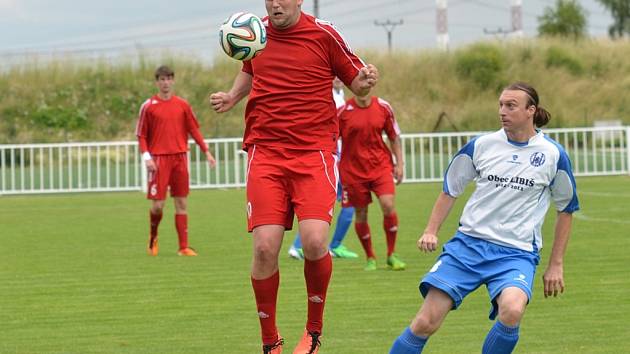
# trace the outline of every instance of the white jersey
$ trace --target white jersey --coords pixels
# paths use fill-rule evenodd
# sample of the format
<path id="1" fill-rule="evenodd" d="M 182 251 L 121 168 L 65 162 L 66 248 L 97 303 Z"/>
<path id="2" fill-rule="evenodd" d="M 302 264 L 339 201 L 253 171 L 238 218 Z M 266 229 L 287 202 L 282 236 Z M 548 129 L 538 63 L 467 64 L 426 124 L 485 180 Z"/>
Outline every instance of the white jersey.
<path id="1" fill-rule="evenodd" d="M 338 91 L 337 91 L 333 88 L 332 93 L 336 108 L 339 108 L 345 104 L 344 92 L 342 88 Z"/>
<path id="2" fill-rule="evenodd" d="M 542 240 L 541 229 L 552 198 L 558 211 L 571 213 L 579 209 L 575 182 L 572 172 L 570 160 L 563 147 L 545 135 L 540 131 L 526 143 L 510 142 L 505 132 L 501 130 L 475 138 L 466 144 L 453 158 L 445 174 L 443 191 L 453 197 L 457 197 L 463 193 L 466 186 L 471 180 L 476 180 L 476 189 L 464 208 L 460 223 L 459 231 L 467 235 L 505 246 L 536 252 L 542 248 Z"/>

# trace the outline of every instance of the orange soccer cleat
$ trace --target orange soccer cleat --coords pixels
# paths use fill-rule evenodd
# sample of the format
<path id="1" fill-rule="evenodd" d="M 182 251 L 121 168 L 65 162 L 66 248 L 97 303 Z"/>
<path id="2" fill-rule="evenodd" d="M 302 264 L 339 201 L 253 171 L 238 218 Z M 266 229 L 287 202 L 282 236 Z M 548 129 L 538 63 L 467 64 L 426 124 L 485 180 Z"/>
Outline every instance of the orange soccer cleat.
<path id="1" fill-rule="evenodd" d="M 293 354 L 314 354 L 318 353 L 319 348 L 321 345 L 320 339 L 322 334 L 315 332 L 310 332 L 307 330 L 305 330 L 304 334 L 294 351 Z"/>
<path id="2" fill-rule="evenodd" d="M 153 237 L 154 236 L 150 236 L 149 240 L 148 247 L 147 251 L 150 256 L 157 256 L 159 247 L 158 246 L 158 240 L 157 236 Z"/>
<path id="3" fill-rule="evenodd" d="M 176 253 L 180 256 L 196 256 L 198 255 L 195 250 L 189 247 L 188 247 L 181 249 Z"/>
<path id="4" fill-rule="evenodd" d="M 263 345 L 263 354 L 281 354 L 282 352 L 282 347 L 284 343 L 284 339 L 282 337 L 278 336 L 278 340 L 273 344 L 265 345 Z"/>

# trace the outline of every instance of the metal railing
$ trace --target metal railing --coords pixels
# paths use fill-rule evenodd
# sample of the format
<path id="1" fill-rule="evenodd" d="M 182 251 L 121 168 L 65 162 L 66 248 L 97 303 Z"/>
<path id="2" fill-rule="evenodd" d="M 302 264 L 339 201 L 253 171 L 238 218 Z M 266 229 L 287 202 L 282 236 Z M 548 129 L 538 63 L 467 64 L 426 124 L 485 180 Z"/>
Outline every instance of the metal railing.
<path id="1" fill-rule="evenodd" d="M 135 142 L 107 142 L 0 145 L 0 194 L 16 194 L 145 190 L 146 171 Z M 630 174 L 630 127 L 599 127 L 591 128 L 548 129 L 544 132 L 564 146 L 571 159 L 575 176 L 613 175 Z M 441 181 L 445 170 L 452 156 L 468 141 L 482 132 L 463 132 L 459 133 L 433 133 L 403 134 L 401 137 L 405 163 L 405 182 L 428 182 Z M 204 155 L 194 143 L 190 141 L 189 161 L 191 188 L 228 188 L 245 186 L 247 166 L 247 156 L 241 149 L 241 138 L 207 139 L 206 140 L 218 163 L 214 169 L 209 167 Z"/>

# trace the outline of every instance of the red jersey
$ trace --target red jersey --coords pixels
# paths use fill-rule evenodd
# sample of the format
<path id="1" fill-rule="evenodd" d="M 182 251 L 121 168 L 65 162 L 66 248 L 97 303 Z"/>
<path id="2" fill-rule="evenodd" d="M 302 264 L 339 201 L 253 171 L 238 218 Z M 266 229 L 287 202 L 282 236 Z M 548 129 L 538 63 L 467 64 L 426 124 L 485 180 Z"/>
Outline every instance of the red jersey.
<path id="1" fill-rule="evenodd" d="M 369 106 L 364 108 L 357 105 L 354 98 L 350 99 L 339 110 L 339 120 L 342 143 L 342 151 L 340 165 L 341 181 L 346 185 L 371 181 L 382 175 L 384 171 L 393 171 L 392 153 L 386 145 L 382 137 L 382 131 L 386 133 L 391 142 L 400 135 L 400 129 L 395 120 L 392 108 L 388 102 L 378 97 L 372 97 Z"/>
<path id="2" fill-rule="evenodd" d="M 243 63 L 243 71 L 253 76 L 251 88 L 245 114 L 246 125 L 243 142 L 245 149 L 250 145 L 257 144 L 294 149 L 336 151 L 336 142 L 338 138 L 338 124 L 335 105 L 331 95 L 333 77 L 338 76 L 346 85 L 350 85 L 364 63 L 353 52 L 336 29 L 329 23 L 301 12 L 299 21 L 290 28 L 280 30 L 273 27 L 266 16 L 263 20 L 267 31 L 268 41 L 265 49 L 259 56 Z"/>
<path id="3" fill-rule="evenodd" d="M 199 130 L 199 125 L 191 107 L 186 100 L 174 95 L 168 100 L 163 100 L 157 94 L 142 104 L 136 129 L 136 134 L 138 138 L 141 152 L 148 152 L 153 155 L 176 154 L 188 151 L 188 134 L 192 136 L 203 152 L 207 152 L 208 148 L 204 141 Z"/>

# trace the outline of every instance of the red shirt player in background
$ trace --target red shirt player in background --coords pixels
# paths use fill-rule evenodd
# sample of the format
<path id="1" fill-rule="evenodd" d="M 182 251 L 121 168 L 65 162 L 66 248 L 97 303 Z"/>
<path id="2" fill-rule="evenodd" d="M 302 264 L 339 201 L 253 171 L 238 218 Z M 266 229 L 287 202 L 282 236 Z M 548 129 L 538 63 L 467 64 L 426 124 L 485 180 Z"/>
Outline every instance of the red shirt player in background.
<path id="1" fill-rule="evenodd" d="M 354 206 L 356 215 L 355 230 L 366 253 L 367 263 L 365 270 L 376 270 L 376 257 L 372 247 L 368 219 L 368 205 L 372 202 L 371 191 L 377 195 L 384 217 L 383 225 L 387 241 L 387 265 L 394 270 L 404 270 L 406 265 L 394 253 L 398 224 L 398 219 L 395 209 L 395 196 L 394 178 L 397 185 L 403 180 L 403 164 L 400 137 L 400 130 L 395 120 L 392 108 L 388 102 L 380 98 L 367 95 L 363 96 L 357 95 L 339 109 L 339 120 L 343 149 L 341 156 L 340 169 L 344 195 L 342 201 L 344 207 Z M 383 132 L 387 134 L 391 148 L 390 152 L 382 137 Z M 392 151 L 395 157 L 395 164 L 392 158 Z"/>
<path id="2" fill-rule="evenodd" d="M 244 63 L 229 92 L 218 92 L 211 95 L 210 102 L 217 113 L 226 112 L 249 93 L 245 116 L 244 148 L 248 153 L 247 203 L 248 228 L 253 234 L 253 258 L 251 276 L 261 328 L 264 353 L 281 353 L 283 343 L 276 326 L 276 304 L 279 281 L 278 256 L 281 248 L 284 232 L 292 228 L 294 213 L 297 214 L 305 259 L 304 270 L 307 292 L 308 314 L 305 332 L 294 353 L 317 353 L 320 345 L 326 294 L 332 271 L 332 261 L 326 245 L 336 197 L 337 180 L 336 147 L 338 136 L 338 123 L 335 106 L 331 94 L 333 77 L 337 76 L 356 94 L 366 95 L 376 83 L 379 74 L 373 65 L 366 65 L 356 56 L 331 24 L 301 12 L 302 0 L 265 0 L 268 17 L 263 19 L 267 30 L 268 43 L 262 54 Z"/>
<path id="3" fill-rule="evenodd" d="M 187 152 L 188 148 L 188 139 L 189 133 L 205 154 L 210 166 L 214 168 L 215 160 L 204 141 L 199 130 L 199 124 L 188 102 L 173 94 L 174 73 L 168 66 L 160 66 L 155 72 L 155 81 L 158 93 L 143 103 L 141 107 L 136 132 L 148 173 L 148 191 L 147 198 L 152 200 L 150 212 L 150 234 L 148 248 L 148 253 L 153 256 L 158 256 L 158 226 L 161 220 L 167 191 L 169 187 L 176 208 L 175 221 L 179 242 L 178 256 L 197 256 L 196 252 L 188 246 L 187 196 L 189 192 L 189 178 Z"/>

